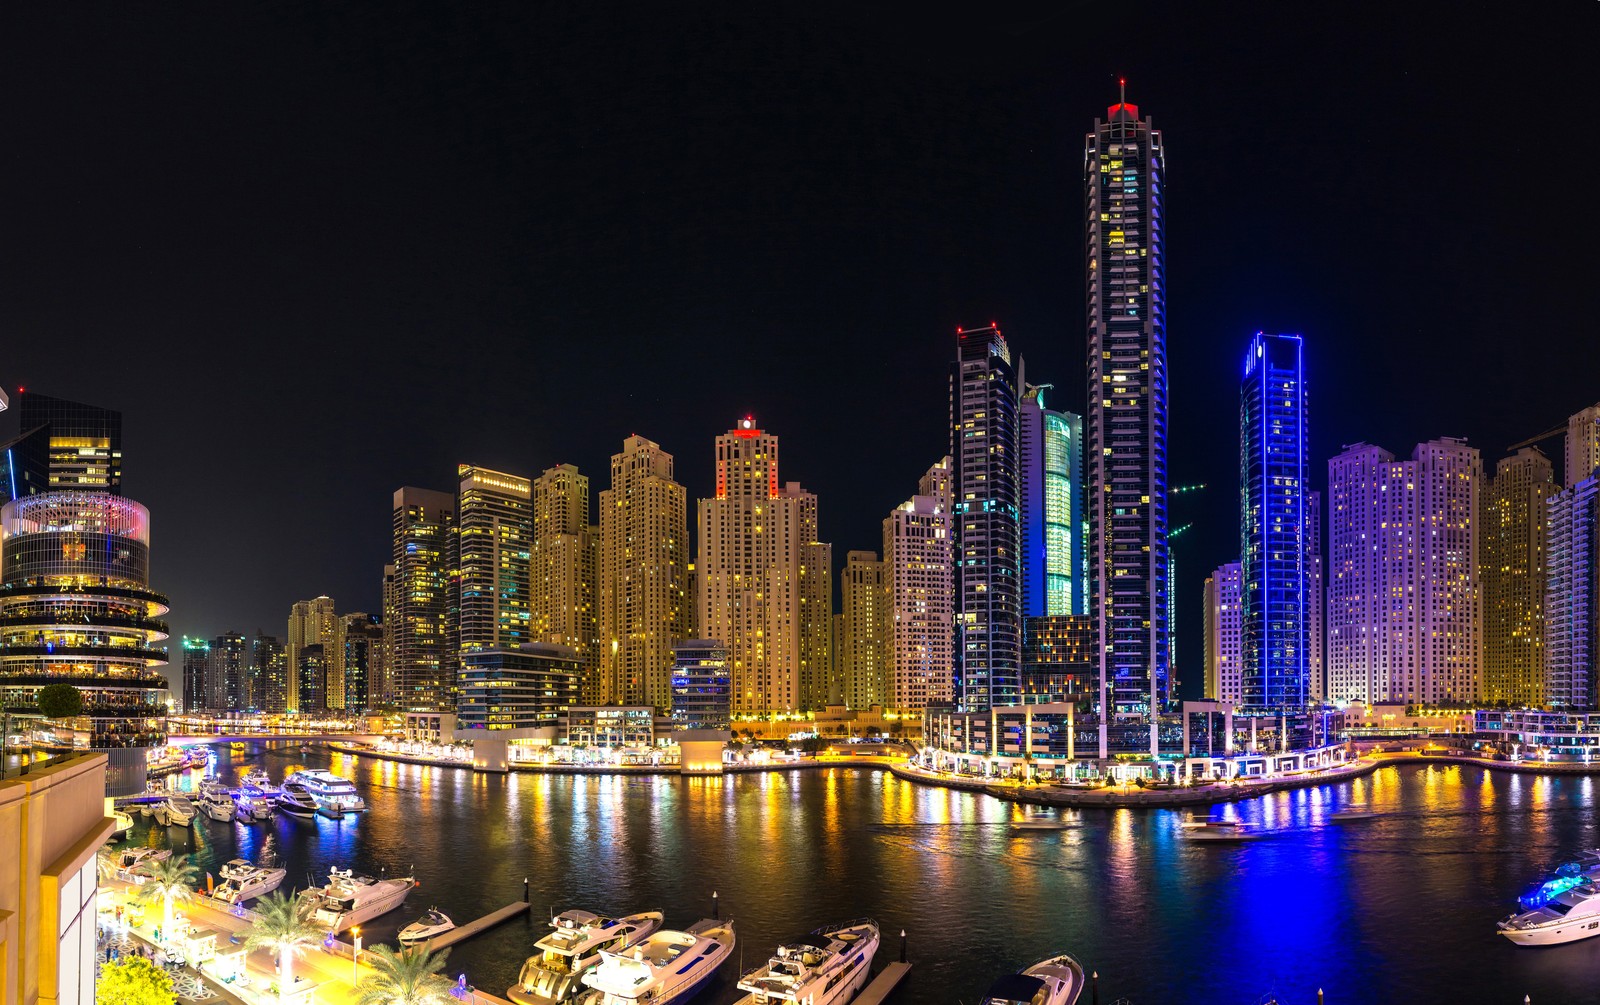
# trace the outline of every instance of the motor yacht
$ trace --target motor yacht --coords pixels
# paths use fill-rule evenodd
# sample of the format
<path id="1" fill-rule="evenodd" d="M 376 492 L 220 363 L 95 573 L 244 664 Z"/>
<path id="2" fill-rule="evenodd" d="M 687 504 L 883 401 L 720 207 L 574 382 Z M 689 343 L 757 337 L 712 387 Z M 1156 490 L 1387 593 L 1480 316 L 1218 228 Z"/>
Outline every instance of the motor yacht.
<path id="1" fill-rule="evenodd" d="M 568 910 L 550 920 L 552 931 L 536 943 L 536 952 L 525 961 L 516 984 L 508 990 L 507 997 L 517 1005 L 560 1005 L 582 990 L 581 977 L 599 963 L 601 950 L 621 951 L 637 943 L 659 929 L 665 918 L 660 911 L 643 912 L 616 919 L 581 910 Z"/>
<path id="2" fill-rule="evenodd" d="M 335 934 L 401 907 L 414 884 L 413 878 L 381 879 L 355 874 L 351 870 L 330 869 L 329 882 L 324 886 L 309 889 L 300 894 L 310 902 L 309 912 L 312 924 Z"/>
<path id="3" fill-rule="evenodd" d="M 1574 877 L 1575 882 L 1545 899 L 1530 901 L 1526 895 L 1520 904 L 1526 909 L 1499 921 L 1497 927 L 1499 933 L 1518 945 L 1537 946 L 1552 945 L 1575 941 L 1600 935 L 1600 886 L 1589 876 Z"/>
<path id="4" fill-rule="evenodd" d="M 1085 982 L 1081 966 L 1071 956 L 1059 955 L 1029 966 L 1019 973 L 1007 975 L 994 982 L 980 1005 L 1074 1005 L 1081 993 Z"/>
<path id="5" fill-rule="evenodd" d="M 275 804 L 277 809 L 292 816 L 307 819 L 315 817 L 317 813 L 317 803 L 309 791 L 298 782 L 286 781 L 276 797 Z"/>
<path id="6" fill-rule="evenodd" d="M 819 929 L 808 937 L 778 947 L 775 955 L 763 966 L 739 979 L 738 988 L 749 993 L 737 1005 L 846 1005 L 868 981 L 872 960 L 880 944 L 880 930 L 875 921 L 864 919 Z"/>
<path id="7" fill-rule="evenodd" d="M 269 793 L 275 788 L 270 776 L 263 768 L 257 766 L 248 770 L 240 780 L 241 788 L 253 787 Z"/>
<path id="8" fill-rule="evenodd" d="M 259 867 L 246 864 L 242 870 L 237 868 L 213 891 L 212 896 L 220 901 L 238 906 L 272 892 L 280 886 L 286 875 L 286 870 L 282 868 Z"/>
<path id="9" fill-rule="evenodd" d="M 116 854 L 116 868 L 121 871 L 128 872 L 133 872 L 170 857 L 172 853 L 170 849 L 153 849 L 148 847 L 126 848 Z"/>
<path id="10" fill-rule="evenodd" d="M 218 870 L 218 876 L 225 881 L 240 877 L 248 874 L 257 867 L 247 859 L 235 858 L 223 864 Z"/>
<path id="11" fill-rule="evenodd" d="M 397 937 L 402 946 L 429 940 L 456 927 L 455 923 L 445 914 L 431 907 L 423 917 L 402 929 Z"/>
<path id="12" fill-rule="evenodd" d="M 582 976 L 582 983 L 593 990 L 577 999 L 584 1005 L 667 1005 L 688 1000 L 712 978 L 721 964 L 730 956 L 735 945 L 733 921 L 703 919 L 684 931 L 658 930 L 632 947 L 618 951 L 602 950 L 600 963 Z"/>
<path id="13" fill-rule="evenodd" d="M 231 822 L 235 819 L 236 808 L 232 798 L 224 791 L 214 791 L 203 794 L 198 804 L 199 811 L 208 818 L 220 822 Z"/>
<path id="14" fill-rule="evenodd" d="M 1263 835 L 1243 822 L 1228 820 L 1216 820 L 1195 824 L 1187 824 L 1183 836 L 1184 840 L 1198 842 L 1241 842 L 1257 840 Z"/>
<path id="15" fill-rule="evenodd" d="M 169 793 L 165 800 L 157 805 L 154 812 L 158 822 L 165 825 L 186 827 L 191 825 L 197 812 L 194 804 L 186 794 L 179 792 Z"/>
<path id="16" fill-rule="evenodd" d="M 300 784 L 311 794 L 318 808 L 336 819 L 345 813 L 362 811 L 365 806 L 353 783 L 342 777 L 321 769 L 302 769 L 285 779 L 286 786 L 292 782 Z"/>

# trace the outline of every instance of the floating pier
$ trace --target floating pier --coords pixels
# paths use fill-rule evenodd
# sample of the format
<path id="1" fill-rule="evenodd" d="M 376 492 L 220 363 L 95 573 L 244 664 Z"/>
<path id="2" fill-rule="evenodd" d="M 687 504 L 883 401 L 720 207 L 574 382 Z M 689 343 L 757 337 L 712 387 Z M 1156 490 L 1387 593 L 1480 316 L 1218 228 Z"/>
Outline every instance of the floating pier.
<path id="1" fill-rule="evenodd" d="M 456 927 L 429 940 L 427 944 L 431 950 L 439 950 L 476 935 L 529 911 L 532 905 L 526 901 L 520 901 L 508 905 L 470 923 Z"/>
<path id="2" fill-rule="evenodd" d="M 904 978 L 911 968 L 911 963 L 899 961 L 888 964 L 854 1001 L 852 1005 L 879 1005 L 896 987 Z"/>

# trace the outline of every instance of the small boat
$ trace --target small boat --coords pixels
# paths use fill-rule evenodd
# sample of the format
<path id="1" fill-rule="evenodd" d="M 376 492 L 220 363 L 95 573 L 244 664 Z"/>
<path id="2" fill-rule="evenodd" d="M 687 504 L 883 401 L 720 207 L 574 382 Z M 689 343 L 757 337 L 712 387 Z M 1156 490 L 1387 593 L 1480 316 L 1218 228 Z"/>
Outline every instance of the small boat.
<path id="1" fill-rule="evenodd" d="M 396 879 L 378 879 L 335 868 L 330 870 L 329 880 L 326 886 L 308 889 L 300 895 L 309 902 L 307 912 L 313 925 L 336 934 L 400 907 L 415 884 L 411 877 Z"/>
<path id="2" fill-rule="evenodd" d="M 173 826 L 187 827 L 191 825 L 196 815 L 196 808 L 188 796 L 180 792 L 170 793 L 164 802 L 158 805 L 157 814 L 158 821 Z M 164 810 L 165 820 L 161 819 Z"/>
<path id="3" fill-rule="evenodd" d="M 582 991 L 581 977 L 600 963 L 600 950 L 622 950 L 635 944 L 659 929 L 665 918 L 661 911 L 643 912 L 615 919 L 580 910 L 568 910 L 551 919 L 552 931 L 536 943 L 535 954 L 527 958 L 519 974 L 518 982 L 508 990 L 507 997 L 517 1005 L 560 1005 Z"/>
<path id="4" fill-rule="evenodd" d="M 1059 955 L 1029 966 L 1019 973 L 1001 977 L 992 985 L 980 1005 L 1074 1005 L 1081 993 L 1085 982 L 1081 966 L 1071 956 Z"/>
<path id="5" fill-rule="evenodd" d="M 153 817 L 154 809 L 156 804 L 152 802 L 143 802 L 138 805 L 138 811 L 141 817 L 147 819 Z"/>
<path id="6" fill-rule="evenodd" d="M 763 966 L 739 979 L 738 988 L 750 993 L 736 1005 L 845 1005 L 864 987 L 870 975 L 871 962 L 880 944 L 880 928 L 874 921 L 863 919 L 820 929 L 805 938 L 778 947 L 776 954 Z"/>
<path id="7" fill-rule="evenodd" d="M 1035 812 L 1026 815 L 1020 819 L 1011 821 L 1011 829 L 1021 831 L 1058 831 L 1068 829 L 1070 825 L 1065 821 L 1047 812 Z"/>
<path id="8" fill-rule="evenodd" d="M 1380 815 L 1377 811 L 1357 808 L 1349 808 L 1331 812 L 1327 818 L 1330 822 L 1348 822 L 1374 819 Z"/>
<path id="9" fill-rule="evenodd" d="M 307 819 L 315 818 L 317 812 L 317 803 L 304 786 L 294 782 L 286 782 L 277 795 L 275 803 L 277 809 L 292 816 Z"/>
<path id="10" fill-rule="evenodd" d="M 169 858 L 172 853 L 170 849 L 153 849 L 148 847 L 126 848 L 118 853 L 115 860 L 117 870 L 132 873 L 162 860 Z"/>
<path id="11" fill-rule="evenodd" d="M 434 908 L 430 908 L 423 917 L 402 929 L 397 937 L 400 943 L 406 945 L 431 939 L 456 927 L 454 923 L 448 916 Z"/>
<path id="12" fill-rule="evenodd" d="M 1216 820 L 1188 827 L 1183 834 L 1184 840 L 1198 842 L 1241 842 L 1257 840 L 1263 835 L 1242 822 L 1226 820 Z"/>
<path id="13" fill-rule="evenodd" d="M 578 999 L 584 1005 L 666 1005 L 686 1001 L 703 988 L 732 953 L 736 940 L 732 921 L 703 919 L 683 931 L 658 930 L 632 947 L 618 951 L 602 950 L 600 964 L 582 976 L 582 983 L 593 990 Z"/>
<path id="14" fill-rule="evenodd" d="M 235 860 L 224 867 L 225 879 L 212 893 L 214 899 L 237 906 L 270 893 L 280 886 L 286 875 L 286 870 L 282 868 L 259 867 L 244 863 L 242 868 L 237 867 L 242 860 Z"/>
<path id="15" fill-rule="evenodd" d="M 217 792 L 213 791 L 203 795 L 198 804 L 199 810 L 209 819 L 220 822 L 231 822 L 235 819 L 236 807 L 231 797 L 224 792 Z"/>
<path id="16" fill-rule="evenodd" d="M 247 875 L 257 868 L 254 864 L 244 858 L 235 858 L 223 864 L 218 870 L 219 877 L 225 881 Z"/>

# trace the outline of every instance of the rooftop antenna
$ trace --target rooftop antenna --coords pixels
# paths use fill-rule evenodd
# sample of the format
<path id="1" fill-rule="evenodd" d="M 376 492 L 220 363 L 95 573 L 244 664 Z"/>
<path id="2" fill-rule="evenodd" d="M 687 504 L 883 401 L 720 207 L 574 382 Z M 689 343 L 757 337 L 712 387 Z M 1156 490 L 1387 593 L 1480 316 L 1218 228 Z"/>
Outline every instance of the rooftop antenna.
<path id="1" fill-rule="evenodd" d="M 1126 103 L 1125 90 L 1126 82 L 1125 77 L 1119 77 L 1119 101 L 1124 104 Z"/>

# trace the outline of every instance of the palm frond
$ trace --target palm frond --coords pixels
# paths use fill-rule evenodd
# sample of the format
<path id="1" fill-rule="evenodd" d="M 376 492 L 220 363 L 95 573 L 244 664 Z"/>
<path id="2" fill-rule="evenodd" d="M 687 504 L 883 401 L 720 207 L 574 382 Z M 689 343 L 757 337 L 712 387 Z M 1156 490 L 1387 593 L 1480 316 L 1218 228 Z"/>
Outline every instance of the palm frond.
<path id="1" fill-rule="evenodd" d="M 424 946 L 398 951 L 386 946 L 378 946 L 365 954 L 365 962 L 377 973 L 359 982 L 355 1005 L 440 1005 L 450 999 L 451 981 L 440 975 L 450 951 L 430 952 Z"/>

